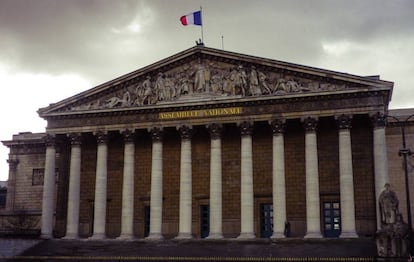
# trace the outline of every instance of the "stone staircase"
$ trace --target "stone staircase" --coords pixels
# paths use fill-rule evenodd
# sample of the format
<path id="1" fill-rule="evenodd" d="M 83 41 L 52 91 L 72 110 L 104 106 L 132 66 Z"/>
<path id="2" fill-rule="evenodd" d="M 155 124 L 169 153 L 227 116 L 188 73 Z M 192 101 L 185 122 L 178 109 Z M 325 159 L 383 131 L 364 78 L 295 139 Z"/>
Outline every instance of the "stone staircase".
<path id="1" fill-rule="evenodd" d="M 268 239 L 244 241 L 238 240 L 174 240 L 152 241 L 142 240 L 124 241 L 111 239 L 103 240 L 71 240 L 55 239 L 42 241 L 33 247 L 28 249 L 19 256 L 7 260 L 32 261 L 309 261 L 375 261 L 376 249 L 373 239 L 293 239 L 289 239 L 274 241 Z"/>

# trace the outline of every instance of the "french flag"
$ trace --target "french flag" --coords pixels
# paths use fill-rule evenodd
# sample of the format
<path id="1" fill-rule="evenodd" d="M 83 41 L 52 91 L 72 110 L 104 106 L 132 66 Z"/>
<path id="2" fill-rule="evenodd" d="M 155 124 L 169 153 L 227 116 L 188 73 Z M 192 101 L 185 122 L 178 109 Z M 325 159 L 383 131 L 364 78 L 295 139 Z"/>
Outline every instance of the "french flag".
<path id="1" fill-rule="evenodd" d="M 201 11 L 202 10 L 198 11 L 185 15 L 180 18 L 182 25 L 186 26 L 190 24 L 197 25 L 201 26 L 202 24 L 202 18 Z"/>

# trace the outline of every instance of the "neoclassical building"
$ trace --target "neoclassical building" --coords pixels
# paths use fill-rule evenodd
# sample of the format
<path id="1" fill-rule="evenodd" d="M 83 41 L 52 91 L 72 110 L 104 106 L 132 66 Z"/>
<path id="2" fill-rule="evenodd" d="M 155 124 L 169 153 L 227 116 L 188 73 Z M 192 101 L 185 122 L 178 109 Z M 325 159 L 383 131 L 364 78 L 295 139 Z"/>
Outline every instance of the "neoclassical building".
<path id="1" fill-rule="evenodd" d="M 387 147 L 386 118 L 394 84 L 375 76 L 359 76 L 209 48 L 199 45 L 39 110 L 39 115 L 49 123 L 44 134 L 21 133 L 2 143 L 10 148 L 8 194 L 5 215 L 23 209 L 38 217 L 42 237 L 87 238 L 97 239 L 112 238 L 182 239 L 193 238 L 236 238 L 240 239 L 297 237 L 302 238 L 317 238 L 330 237 L 351 238 L 373 236 L 379 226 L 378 197 L 386 183 L 400 181 L 401 169 L 390 177 L 388 158 L 398 160 L 398 150 L 399 124 L 394 122 L 394 148 Z M 404 203 L 404 190 L 399 195 Z M 396 110 L 398 114 L 408 113 Z"/>

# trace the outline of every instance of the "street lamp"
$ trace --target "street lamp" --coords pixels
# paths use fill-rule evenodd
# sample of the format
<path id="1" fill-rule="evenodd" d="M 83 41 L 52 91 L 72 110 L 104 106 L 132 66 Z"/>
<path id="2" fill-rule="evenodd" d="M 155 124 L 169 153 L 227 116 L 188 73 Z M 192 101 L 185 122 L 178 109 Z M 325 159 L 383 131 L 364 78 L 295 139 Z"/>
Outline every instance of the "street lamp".
<path id="1" fill-rule="evenodd" d="M 403 157 L 403 164 L 405 179 L 405 187 L 407 207 L 407 220 L 409 232 L 409 248 L 410 254 L 413 254 L 413 250 L 412 231 L 411 207 L 410 198 L 409 186 L 408 169 L 408 158 L 412 153 L 410 149 L 406 147 L 405 127 L 408 122 L 410 118 L 414 117 L 414 114 L 407 116 L 403 121 L 394 116 L 388 115 L 385 117 L 391 118 L 397 122 L 400 126 L 401 127 L 402 141 L 402 147 L 399 151 L 398 154 Z"/>

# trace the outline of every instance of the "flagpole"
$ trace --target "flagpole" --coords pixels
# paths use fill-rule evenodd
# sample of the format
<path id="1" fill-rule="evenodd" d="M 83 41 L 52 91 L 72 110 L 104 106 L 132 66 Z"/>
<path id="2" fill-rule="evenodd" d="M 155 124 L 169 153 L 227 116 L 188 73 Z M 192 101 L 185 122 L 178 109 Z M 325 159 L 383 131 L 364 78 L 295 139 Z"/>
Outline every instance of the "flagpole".
<path id="1" fill-rule="evenodd" d="M 204 25 L 203 19 L 202 6 L 200 6 L 201 21 L 201 41 L 204 45 L 203 34 L 203 23 Z"/>

